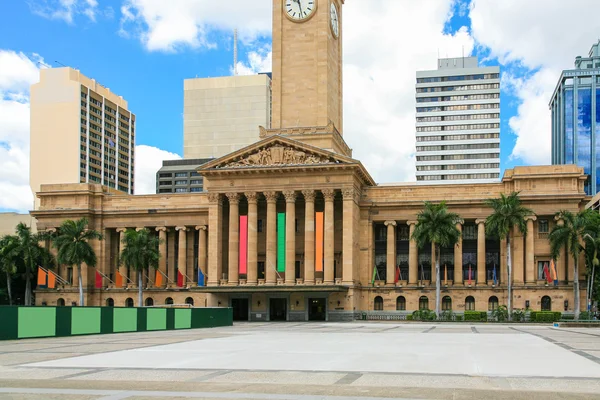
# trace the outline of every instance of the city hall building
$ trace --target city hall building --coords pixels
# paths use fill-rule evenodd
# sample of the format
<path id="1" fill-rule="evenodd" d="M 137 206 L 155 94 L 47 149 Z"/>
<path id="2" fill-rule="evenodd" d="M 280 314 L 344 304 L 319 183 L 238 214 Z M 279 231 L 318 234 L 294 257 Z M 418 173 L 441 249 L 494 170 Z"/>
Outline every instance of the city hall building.
<path id="1" fill-rule="evenodd" d="M 89 218 L 91 227 L 103 233 L 106 239 L 93 243 L 98 257 L 98 270 L 105 276 L 100 289 L 95 288 L 95 268 L 82 267 L 87 305 L 131 306 L 137 298 L 137 280 L 133 272 L 117 264 L 124 230 L 146 228 L 161 238 L 159 270 L 168 278 L 156 288 L 153 272 L 144 275 L 144 305 L 175 304 L 233 307 L 235 319 L 259 321 L 290 320 L 348 320 L 359 317 L 363 312 L 400 315 L 419 309 L 434 308 L 435 284 L 431 246 L 420 248 L 410 239 L 424 201 L 446 201 L 451 211 L 459 213 L 462 236 L 457 246 L 441 249 L 442 309 L 460 312 L 467 310 L 487 311 L 507 303 L 507 267 L 504 241 L 485 236 L 485 220 L 491 212 L 484 200 L 518 191 L 525 205 L 536 213 L 527 218 L 528 233 L 512 232 L 514 307 L 536 310 L 573 311 L 573 279 L 572 262 L 563 251 L 557 262 L 558 285 L 548 284 L 544 272 L 551 258 L 547 234 L 556 222 L 553 215 L 560 210 L 579 211 L 589 199 L 585 196 L 583 170 L 575 165 L 519 167 L 506 171 L 501 182 L 463 185 L 378 185 L 343 139 L 342 112 L 342 0 L 320 0 L 311 7 L 299 9 L 299 3 L 273 0 L 273 67 L 271 128 L 257 128 L 257 142 L 200 166 L 198 171 L 204 180 L 205 192 L 132 196 L 98 184 L 45 184 L 37 194 L 41 206 L 34 213 L 39 230 L 56 230 L 65 219 Z M 37 290 L 37 303 L 69 305 L 78 302 L 76 269 L 58 265 L 58 274 L 69 283 L 54 290 Z M 130 279 L 125 287 L 114 287 L 117 271 Z"/>

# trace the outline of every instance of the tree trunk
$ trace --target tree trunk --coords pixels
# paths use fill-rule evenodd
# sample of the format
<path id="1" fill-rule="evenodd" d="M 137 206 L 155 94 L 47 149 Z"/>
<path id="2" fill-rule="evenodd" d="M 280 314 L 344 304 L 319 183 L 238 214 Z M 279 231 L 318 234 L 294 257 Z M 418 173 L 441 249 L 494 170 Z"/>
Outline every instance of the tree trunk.
<path id="1" fill-rule="evenodd" d="M 507 265 L 507 279 L 508 297 L 507 301 L 508 321 L 512 321 L 512 263 L 511 256 L 510 237 L 509 233 L 506 238 L 506 243 Z"/>
<path id="2" fill-rule="evenodd" d="M 579 284 L 579 273 L 578 271 L 579 267 L 578 262 L 579 264 L 578 256 L 574 258 L 574 275 L 573 279 L 574 299 L 574 320 L 578 320 L 580 313 L 580 307 Z"/>
<path id="3" fill-rule="evenodd" d="M 441 252 L 438 244 L 435 245 L 436 267 L 436 288 L 435 307 L 435 311 L 437 319 L 441 318 L 440 317 L 440 296 L 441 292 L 440 271 L 440 254 Z"/>
<path id="4" fill-rule="evenodd" d="M 79 292 L 79 296 L 80 298 L 79 305 L 83 307 L 85 305 L 84 304 L 83 283 L 81 271 L 81 264 L 78 264 L 77 269 L 78 267 L 78 272 Z"/>
<path id="5" fill-rule="evenodd" d="M 31 267 L 28 261 L 26 264 L 26 269 L 25 273 L 26 277 L 26 282 L 25 301 L 25 305 L 30 307 L 31 303 L 32 292 L 31 283 Z"/>
<path id="6" fill-rule="evenodd" d="M 139 307 L 143 307 L 143 295 L 142 280 L 143 270 L 139 270 L 138 273 L 138 305 Z"/>
<path id="7" fill-rule="evenodd" d="M 589 298 L 588 302 L 590 310 L 588 311 L 591 311 L 591 306 L 593 302 L 593 297 L 594 281 L 595 269 L 595 265 L 592 265 L 591 283 L 588 292 L 588 298 Z"/>
<path id="8" fill-rule="evenodd" d="M 6 271 L 7 287 L 8 296 L 9 300 L 9 305 L 12 306 L 13 304 L 12 299 L 11 280 L 10 272 Z"/>

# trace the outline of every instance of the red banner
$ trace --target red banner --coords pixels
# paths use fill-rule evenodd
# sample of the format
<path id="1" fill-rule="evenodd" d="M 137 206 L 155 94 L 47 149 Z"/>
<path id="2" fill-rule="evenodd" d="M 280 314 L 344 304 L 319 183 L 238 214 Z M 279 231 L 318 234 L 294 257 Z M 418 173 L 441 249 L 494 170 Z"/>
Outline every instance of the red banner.
<path id="1" fill-rule="evenodd" d="M 101 274 L 97 271 L 95 273 L 95 288 L 97 289 L 101 289 L 102 287 L 102 278 L 103 278 Z"/>
<path id="2" fill-rule="evenodd" d="M 182 273 L 178 270 L 177 273 L 177 286 L 179 287 L 183 287 L 184 277 Z"/>
<path id="3" fill-rule="evenodd" d="M 248 217 L 249 216 L 245 215 L 240 216 L 239 227 L 240 231 L 239 236 L 239 274 L 247 274 L 247 266 L 248 228 Z"/>

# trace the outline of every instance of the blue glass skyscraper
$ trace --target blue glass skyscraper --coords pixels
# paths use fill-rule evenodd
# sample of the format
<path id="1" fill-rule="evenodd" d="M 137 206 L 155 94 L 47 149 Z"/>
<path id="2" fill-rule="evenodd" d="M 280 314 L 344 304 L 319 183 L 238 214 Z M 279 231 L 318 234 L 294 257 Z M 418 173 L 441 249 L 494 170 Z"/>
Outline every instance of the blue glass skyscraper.
<path id="1" fill-rule="evenodd" d="M 586 193 L 592 195 L 600 191 L 600 140 L 597 136 L 600 132 L 600 41 L 591 47 L 588 57 L 577 57 L 575 61 L 575 69 L 563 71 L 549 105 L 552 112 L 552 164 L 575 164 L 583 168 L 588 177 L 585 186 Z"/>

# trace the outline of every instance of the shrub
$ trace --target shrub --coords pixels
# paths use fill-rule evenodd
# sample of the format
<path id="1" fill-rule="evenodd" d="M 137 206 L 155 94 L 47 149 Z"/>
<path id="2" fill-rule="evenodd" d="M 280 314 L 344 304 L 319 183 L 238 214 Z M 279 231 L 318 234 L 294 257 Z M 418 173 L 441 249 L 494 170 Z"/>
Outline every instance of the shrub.
<path id="1" fill-rule="evenodd" d="M 481 321 L 486 322 L 487 320 L 487 314 L 486 312 L 474 311 L 465 311 L 464 314 L 464 320 L 467 321 Z"/>
<path id="2" fill-rule="evenodd" d="M 492 311 L 492 316 L 499 322 L 503 322 L 507 320 L 508 318 L 508 311 L 507 307 L 503 305 Z"/>
<path id="3" fill-rule="evenodd" d="M 407 321 L 412 321 L 413 319 L 413 315 L 407 315 L 406 318 Z"/>
<path id="4" fill-rule="evenodd" d="M 533 322 L 539 322 L 548 323 L 555 322 L 561 319 L 562 313 L 560 312 L 543 311 L 539 312 L 533 311 L 530 314 L 530 320 Z"/>
<path id="5" fill-rule="evenodd" d="M 431 310 L 417 310 L 412 313 L 413 320 L 428 321 L 434 321 L 436 318 L 435 312 Z"/>
<path id="6" fill-rule="evenodd" d="M 439 320 L 442 321 L 453 321 L 455 317 L 455 314 L 450 310 L 446 310 L 441 313 Z"/>
<path id="7" fill-rule="evenodd" d="M 588 311 L 584 311 L 580 313 L 579 320 L 591 320 L 592 318 L 592 317 Z"/>
<path id="8" fill-rule="evenodd" d="M 455 315 L 455 321 L 463 321 L 463 316 L 461 315 Z"/>
<path id="9" fill-rule="evenodd" d="M 512 315 L 512 321 L 515 322 L 523 322 L 525 319 L 525 313 L 526 313 L 524 309 L 514 309 Z"/>

